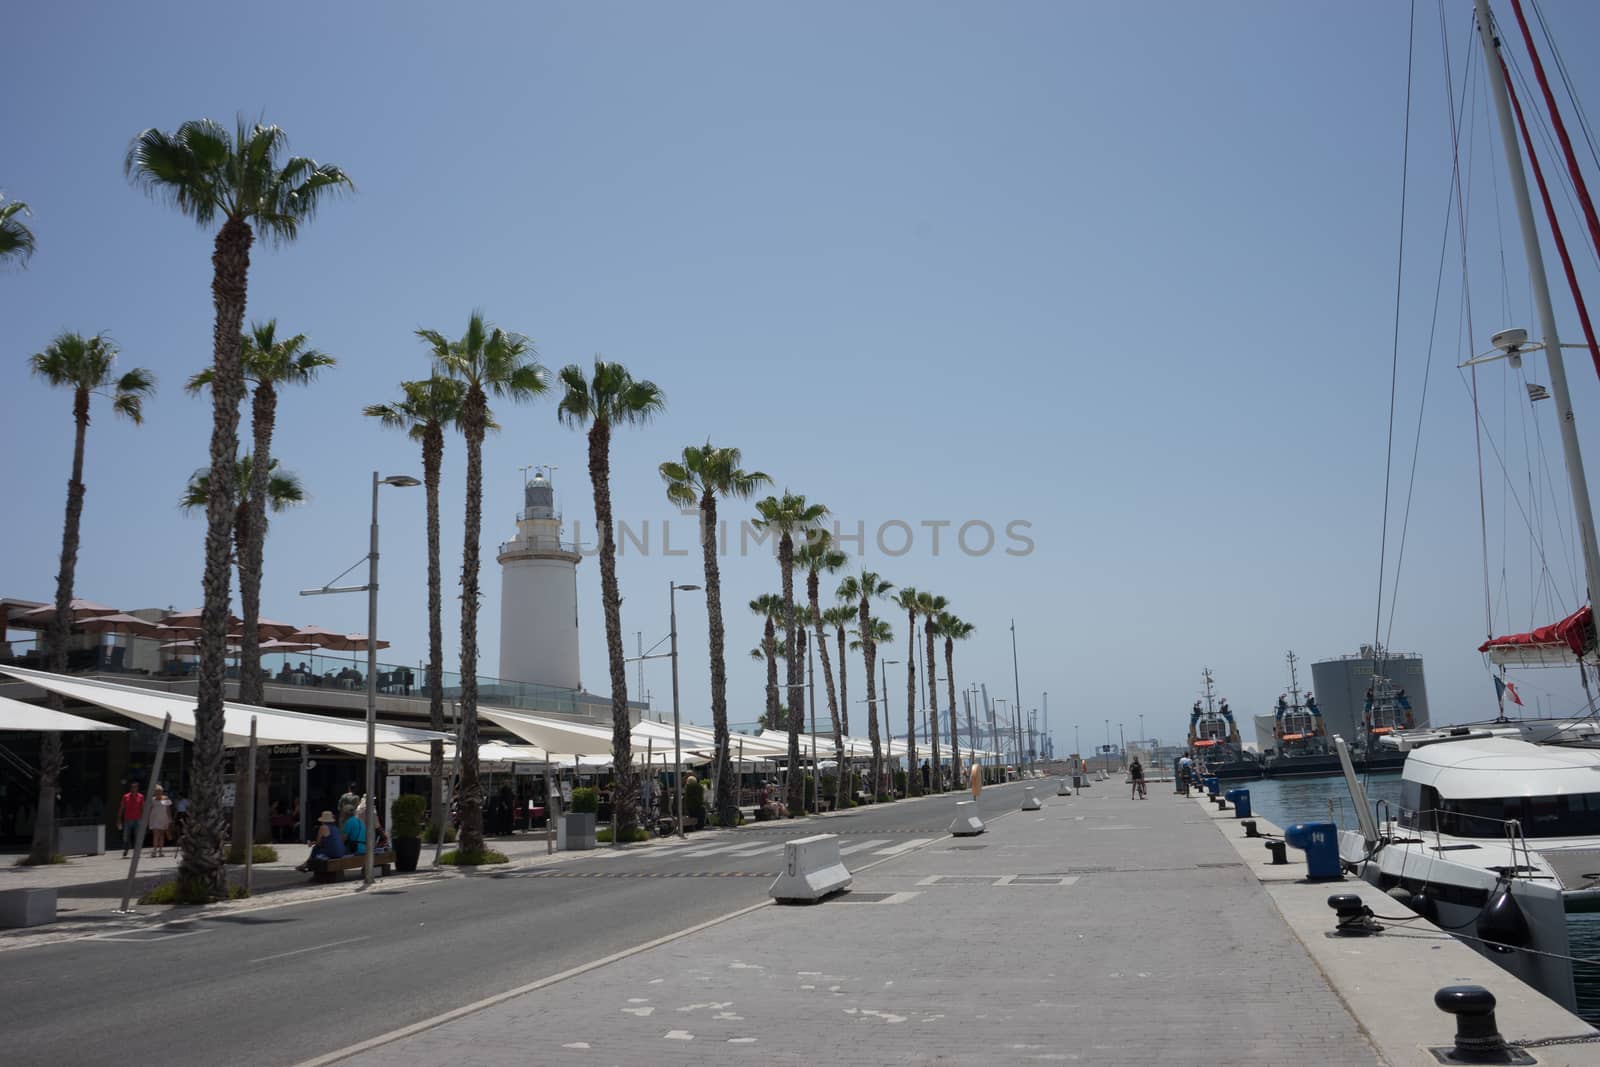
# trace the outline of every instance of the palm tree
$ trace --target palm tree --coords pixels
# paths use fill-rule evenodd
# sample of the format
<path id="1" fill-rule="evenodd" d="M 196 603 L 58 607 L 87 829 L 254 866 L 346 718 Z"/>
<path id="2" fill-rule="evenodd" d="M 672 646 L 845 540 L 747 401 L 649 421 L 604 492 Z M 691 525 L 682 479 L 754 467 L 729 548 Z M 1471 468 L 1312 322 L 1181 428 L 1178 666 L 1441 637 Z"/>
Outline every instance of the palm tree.
<path id="1" fill-rule="evenodd" d="M 850 733 L 848 710 L 849 706 L 847 680 L 847 630 L 855 619 L 855 611 L 852 606 L 840 604 L 828 607 L 822 613 L 823 624 L 835 628 L 838 653 L 838 673 L 840 728 L 843 736 L 848 737 Z M 853 791 L 848 788 L 851 778 L 845 778 L 845 785 L 840 788 L 845 799 L 853 797 Z M 841 768 L 841 776 L 846 775 L 845 771 Z"/>
<path id="2" fill-rule="evenodd" d="M 5 203 L 3 192 L 0 192 L 0 262 L 14 260 L 25 266 L 35 249 L 35 238 L 30 228 L 22 221 L 22 217 L 32 217 L 27 203 L 14 200 Z"/>
<path id="3" fill-rule="evenodd" d="M 928 716 L 931 757 L 931 781 L 934 792 L 943 792 L 943 780 L 937 708 L 937 671 L 935 657 L 935 639 L 938 617 L 948 604 L 946 598 L 923 591 L 919 593 L 918 610 L 925 620 L 926 654 L 924 659 L 929 698 Z"/>
<path id="4" fill-rule="evenodd" d="M 891 600 L 896 606 L 907 612 L 908 626 L 907 683 L 907 796 L 921 796 L 921 783 L 917 761 L 916 740 L 916 658 L 915 654 L 916 622 L 920 601 L 920 594 L 912 587 L 907 586 L 902 588 Z"/>
<path id="5" fill-rule="evenodd" d="M 395 403 L 367 405 L 363 414 L 378 419 L 385 427 L 405 430 L 421 447 L 426 498 L 428 561 L 429 656 L 427 674 L 431 729 L 444 731 L 442 663 L 442 604 L 439 500 L 441 471 L 446 429 L 458 426 L 465 391 L 461 381 L 436 375 L 426 379 L 401 382 L 403 398 Z M 430 744 L 431 811 L 436 834 L 442 839 L 446 817 L 442 792 L 444 769 L 442 740 Z"/>
<path id="6" fill-rule="evenodd" d="M 626 663 L 623 649 L 610 486 L 610 446 L 613 425 L 643 424 L 665 409 L 665 394 L 650 380 L 636 380 L 622 364 L 595 358 L 592 377 L 587 377 L 581 365 L 569 364 L 559 374 L 565 393 L 558 406 L 558 417 L 570 426 L 588 427 L 589 469 L 592 484 L 612 693 L 613 761 L 618 785 L 614 792 L 614 843 L 631 840 L 637 821 L 638 790 L 631 755 L 631 728 L 626 689 Z"/>
<path id="7" fill-rule="evenodd" d="M 546 370 L 531 357 L 533 344 L 525 337 L 487 324 L 481 311 L 472 311 L 465 334 L 452 342 L 435 330 L 417 330 L 417 334 L 429 347 L 437 372 L 460 382 L 462 393 L 457 423 L 465 439 L 467 456 L 460 641 L 460 785 L 461 825 L 458 853 L 466 857 L 483 852 L 483 797 L 478 756 L 477 618 L 479 594 L 482 487 L 482 442 L 493 422 L 488 403 L 489 395 L 514 402 L 526 401 L 548 390 Z"/>
<path id="8" fill-rule="evenodd" d="M 889 704 L 886 691 L 882 703 L 882 728 L 869 721 L 869 732 L 881 738 L 881 747 L 877 749 L 880 766 L 875 773 L 875 787 L 887 785 L 882 795 L 891 801 L 895 798 L 888 774 L 892 744 L 892 732 L 890 728 Z M 874 658 L 878 647 L 892 643 L 894 636 L 892 627 L 885 619 L 872 618 L 864 638 L 859 626 L 850 632 L 854 635 L 850 646 L 853 651 L 865 651 L 869 645 L 874 651 Z"/>
<path id="9" fill-rule="evenodd" d="M 238 122 L 233 134 L 216 121 L 205 119 L 186 122 L 170 133 L 152 127 L 135 136 L 124 162 L 127 176 L 204 227 L 222 219 L 214 240 L 212 293 L 215 313 L 213 335 L 213 411 L 203 589 L 189 830 L 183 840 L 178 882 L 183 897 L 200 900 L 221 897 L 226 891 L 221 839 L 225 649 L 230 593 L 228 557 L 233 510 L 231 469 L 238 447 L 238 407 L 244 391 L 241 343 L 248 284 L 249 253 L 258 227 L 276 243 L 290 243 L 326 198 L 354 186 L 341 169 L 303 157 L 284 157 L 287 137 L 279 127 Z"/>
<path id="10" fill-rule="evenodd" d="M 86 488 L 83 482 L 85 446 L 92 396 L 109 396 L 113 412 L 139 425 L 143 420 L 143 400 L 155 391 L 155 378 L 148 370 L 137 368 L 118 375 L 114 370 L 119 349 L 105 333 L 87 337 L 69 332 L 58 335 L 46 349 L 30 357 L 30 371 L 51 386 L 71 389 L 75 438 L 56 591 L 55 613 L 46 635 L 52 672 L 63 673 L 67 666 L 67 646 L 82 514 Z M 47 863 L 53 850 L 55 798 L 62 768 L 61 738 L 57 732 L 43 734 L 40 759 L 39 796 L 28 863 Z M 51 694 L 50 706 L 62 710 L 62 697 Z"/>
<path id="11" fill-rule="evenodd" d="M 959 747 L 957 741 L 957 719 L 954 698 L 953 650 L 955 641 L 969 639 L 975 631 L 975 626 L 945 611 L 939 616 L 938 631 L 943 636 L 947 678 L 947 688 L 950 710 L 950 740 L 954 778 L 959 785 L 961 774 Z M 969 757 L 973 759 L 974 740 L 969 730 Z"/>
<path id="12" fill-rule="evenodd" d="M 826 635 L 824 629 L 826 622 L 820 603 L 820 573 L 835 573 L 847 563 L 847 555 L 835 548 L 830 535 L 826 531 L 816 530 L 796 552 L 796 564 L 806 572 L 808 619 L 814 630 L 815 643 L 822 666 L 835 748 L 836 770 L 835 810 L 842 809 L 849 798 L 848 783 L 848 769 L 843 746 L 843 727 L 838 694 L 833 677 Z"/>
<path id="13" fill-rule="evenodd" d="M 659 469 L 669 500 L 683 507 L 699 507 L 709 635 L 712 709 L 716 751 L 713 775 L 717 790 L 713 805 L 719 826 L 734 826 L 738 817 L 738 802 L 730 767 L 724 622 L 721 601 L 721 582 L 718 555 L 718 498 L 747 499 L 772 480 L 763 472 L 742 470 L 740 450 L 730 447 L 714 447 L 709 441 L 703 446 L 684 447 L 680 461 L 662 463 Z"/>
<path id="14" fill-rule="evenodd" d="M 837 599 L 856 606 L 858 634 L 864 657 L 866 682 L 869 737 L 873 751 L 873 791 L 875 800 L 886 792 L 892 797 L 894 791 L 881 789 L 885 767 L 884 746 L 890 736 L 886 728 L 881 738 L 878 729 L 876 679 L 876 629 L 870 612 L 870 601 L 885 596 L 894 587 L 864 567 L 860 574 L 848 576 L 842 581 L 836 592 Z M 888 721 L 886 713 L 883 719 L 886 727 Z M 888 694 L 884 693 L 886 707 Z"/>
<path id="15" fill-rule="evenodd" d="M 783 714 L 778 696 L 777 672 L 778 642 L 776 638 L 776 621 L 784 616 L 783 600 L 779 595 L 768 593 L 749 601 L 749 609 L 762 618 L 764 627 L 760 653 L 766 661 L 766 686 L 764 727 L 774 729 L 786 728 L 787 717 Z M 793 762 L 798 763 L 798 742 L 796 738 L 792 752 Z"/>
<path id="16" fill-rule="evenodd" d="M 254 498 L 258 470 L 251 454 L 246 453 L 238 458 L 233 474 L 237 499 L 232 534 L 234 549 L 233 563 L 237 566 L 243 547 L 255 535 L 251 528 L 258 510 L 264 524 L 266 511 L 279 513 L 304 501 L 306 494 L 299 476 L 291 472 L 279 470 L 279 459 L 270 459 L 261 481 L 266 485 L 259 510 Z M 186 513 L 204 509 L 209 498 L 210 468 L 199 468 L 190 476 L 179 499 L 179 507 Z"/>
<path id="17" fill-rule="evenodd" d="M 334 357 L 309 347 L 304 333 L 279 340 L 276 319 L 254 324 L 241 340 L 241 363 L 245 379 L 255 385 L 252 397 L 252 456 L 266 458 L 268 462 L 252 464 L 253 479 L 238 499 L 248 500 L 251 511 L 245 526 L 247 538 L 236 546 L 242 621 L 241 659 L 239 699 L 242 703 L 260 705 L 264 699 L 258 628 L 263 566 L 265 526 L 264 509 L 270 499 L 267 481 L 276 464 L 271 453 L 276 414 L 278 385 L 308 385 L 321 369 L 336 364 Z M 211 384 L 215 371 L 209 368 L 192 376 L 185 389 L 193 395 Z M 260 762 L 261 777 L 267 781 L 270 771 L 266 760 Z"/>
<path id="18" fill-rule="evenodd" d="M 782 582 L 785 640 L 792 649 L 798 645 L 793 583 L 795 535 L 804 536 L 817 527 L 828 512 L 824 505 L 808 503 L 803 495 L 791 493 L 786 489 L 781 497 L 770 496 L 756 503 L 758 515 L 754 527 L 778 534 L 778 557 Z M 789 716 L 789 759 L 792 766 L 798 766 L 800 756 L 798 735 L 801 729 L 803 702 L 798 695 L 803 683 L 802 670 L 797 657 L 787 663 L 787 680 Z M 801 811 L 804 804 L 804 786 L 798 775 L 791 774 L 786 800 L 791 811 Z"/>

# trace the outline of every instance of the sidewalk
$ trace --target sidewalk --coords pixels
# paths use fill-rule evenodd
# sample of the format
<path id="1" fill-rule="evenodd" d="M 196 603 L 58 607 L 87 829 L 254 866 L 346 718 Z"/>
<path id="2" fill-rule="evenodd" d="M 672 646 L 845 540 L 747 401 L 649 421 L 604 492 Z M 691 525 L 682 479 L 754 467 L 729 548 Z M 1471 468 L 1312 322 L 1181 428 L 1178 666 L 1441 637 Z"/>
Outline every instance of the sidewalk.
<path id="1" fill-rule="evenodd" d="M 1366 1038 L 1234 850 L 1193 803 L 1152 788 L 1148 801 L 1130 801 L 1112 787 L 1064 799 L 1041 787 L 1045 811 L 1004 815 L 977 839 L 947 839 L 858 871 L 853 892 L 812 907 L 764 907 L 358 1054 L 346 1062 L 363 1065 L 502 1064 L 834 1064 L 1044 1062 L 1282 1065 L 1298 1061 L 1360 1065 L 1380 1062 Z"/>

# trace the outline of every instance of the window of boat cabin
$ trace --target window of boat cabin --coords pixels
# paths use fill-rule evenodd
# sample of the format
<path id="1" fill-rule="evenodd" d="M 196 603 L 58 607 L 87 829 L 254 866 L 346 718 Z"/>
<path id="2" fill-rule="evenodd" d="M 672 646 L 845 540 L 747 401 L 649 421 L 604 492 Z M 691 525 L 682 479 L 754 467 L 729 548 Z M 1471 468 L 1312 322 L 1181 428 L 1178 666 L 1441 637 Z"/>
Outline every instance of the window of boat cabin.
<path id="1" fill-rule="evenodd" d="M 1504 838 L 1506 821 L 1517 820 L 1525 837 L 1534 838 L 1585 836 L 1600 834 L 1600 793 L 1488 798 L 1453 800 L 1443 797 L 1439 802 L 1438 831 L 1456 836 L 1484 838 Z"/>
<path id="2" fill-rule="evenodd" d="M 1424 786 L 1414 781 L 1402 780 L 1401 787 L 1399 822 L 1404 827 L 1420 831 L 1435 829 L 1435 814 L 1439 804 L 1437 791 L 1429 786 Z"/>

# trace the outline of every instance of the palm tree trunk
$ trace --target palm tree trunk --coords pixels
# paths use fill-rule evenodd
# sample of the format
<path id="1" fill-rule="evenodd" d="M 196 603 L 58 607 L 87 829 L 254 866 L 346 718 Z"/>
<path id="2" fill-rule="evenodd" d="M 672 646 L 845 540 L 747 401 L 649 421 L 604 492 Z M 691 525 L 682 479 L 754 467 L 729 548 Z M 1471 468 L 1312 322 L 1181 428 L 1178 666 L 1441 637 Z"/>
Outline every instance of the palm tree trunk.
<path id="1" fill-rule="evenodd" d="M 827 639 L 823 624 L 819 599 L 819 578 L 816 570 L 810 570 L 807 577 L 807 591 L 816 644 L 823 672 L 836 757 L 835 811 L 844 807 L 843 801 L 847 794 L 845 786 L 848 774 L 844 756 L 842 725 L 837 691 L 832 673 Z"/>
<path id="2" fill-rule="evenodd" d="M 840 730 L 845 737 L 849 736 L 847 682 L 847 640 L 845 626 L 837 625 L 837 640 L 839 659 L 839 688 Z M 842 807 L 845 799 L 853 800 L 853 764 L 852 767 L 841 768 L 840 802 L 835 806 Z"/>
<path id="3" fill-rule="evenodd" d="M 87 429 L 91 396 L 88 389 L 75 389 L 73 404 L 75 439 L 71 474 L 69 481 L 60 562 L 57 579 L 55 614 L 47 633 L 50 671 L 65 674 L 68 659 L 67 648 L 71 620 L 70 611 L 80 539 L 81 518 L 86 489 L 82 481 Z M 28 863 L 47 864 L 54 850 L 55 803 L 62 766 L 61 738 L 59 733 L 47 731 L 41 739 L 39 793 Z M 64 699 L 52 692 L 47 699 L 52 710 L 63 711 Z"/>
<path id="4" fill-rule="evenodd" d="M 908 729 L 907 778 L 906 796 L 910 797 L 922 795 L 920 770 L 917 764 L 915 703 L 916 699 L 915 656 L 914 652 L 916 632 L 915 622 L 916 612 L 908 611 L 907 672 L 907 707 Z"/>
<path id="5" fill-rule="evenodd" d="M 715 745 L 714 777 L 717 784 L 714 806 L 720 826 L 729 827 L 737 824 L 738 810 L 737 784 L 732 777 L 730 755 L 730 737 L 727 713 L 727 679 L 724 624 L 720 594 L 720 569 L 717 553 L 717 503 L 715 494 L 707 490 L 701 496 L 702 541 L 708 622 L 712 709 Z"/>
<path id="6" fill-rule="evenodd" d="M 236 544 L 242 620 L 239 702 L 258 706 L 264 702 L 264 681 L 260 661 L 258 626 L 259 622 L 271 446 L 275 418 L 276 394 L 271 382 L 259 382 L 252 398 L 252 449 L 251 482 L 245 503 L 247 514 L 243 539 Z M 257 752 L 256 769 L 253 840 L 258 843 L 271 842 L 268 796 L 270 780 L 270 747 Z M 233 840 L 237 845 L 247 840 L 242 800 L 236 803 Z M 247 749 L 235 750 L 236 779 L 240 778 L 247 763 Z"/>
<path id="7" fill-rule="evenodd" d="M 589 466 L 594 498 L 596 526 L 600 539 L 600 563 L 603 605 L 612 693 L 614 790 L 613 801 L 615 825 L 614 844 L 629 841 L 637 824 L 637 785 L 631 758 L 631 727 L 626 684 L 626 663 L 620 621 L 620 595 L 616 573 L 612 506 L 609 488 L 609 422 L 596 418 L 589 431 Z"/>
<path id="8" fill-rule="evenodd" d="M 790 652 L 786 660 L 788 752 L 790 772 L 786 799 L 791 815 L 804 811 L 805 801 L 804 777 L 800 772 L 800 747 L 798 737 L 803 717 L 803 701 L 801 660 L 797 654 L 796 621 L 793 584 L 793 539 L 786 533 L 780 538 L 779 551 L 786 646 Z"/>
<path id="9" fill-rule="evenodd" d="M 933 793 L 942 792 L 944 788 L 939 739 L 939 723 L 937 709 L 937 674 L 933 631 L 935 623 L 931 616 L 925 623 L 926 649 L 925 666 L 929 691 L 929 719 L 931 758 L 931 781 Z"/>
<path id="10" fill-rule="evenodd" d="M 953 650 L 953 639 L 946 635 L 944 644 L 947 678 L 947 690 L 949 706 L 949 721 L 950 727 L 948 738 L 950 746 L 952 767 L 952 778 L 956 789 L 961 789 L 961 760 L 958 741 L 958 727 L 957 714 L 954 699 Z"/>
<path id="11" fill-rule="evenodd" d="M 766 709 L 764 729 L 779 729 L 784 728 L 780 723 L 780 703 L 778 697 L 776 639 L 775 624 L 769 615 L 764 624 L 763 649 L 766 659 L 767 674 L 766 695 Z"/>
<path id="12" fill-rule="evenodd" d="M 467 453 L 466 501 L 462 577 L 462 608 L 460 634 L 461 679 L 459 756 L 461 773 L 460 790 L 461 824 L 458 851 L 462 854 L 474 854 L 484 850 L 483 795 L 479 772 L 479 728 L 477 708 L 477 614 L 479 595 L 482 475 L 482 443 L 487 421 L 487 400 L 480 386 L 471 385 L 464 399 L 462 417 Z"/>
<path id="13" fill-rule="evenodd" d="M 187 895 L 222 898 L 227 893 L 222 848 L 222 779 L 224 752 L 225 646 L 230 595 L 230 569 L 239 409 L 244 390 L 240 353 L 252 230 L 242 219 L 229 217 L 215 239 L 213 293 L 214 308 L 213 421 L 207 494 L 202 618 L 198 644 L 199 659 L 189 827 L 183 839 L 178 881 Z"/>
<path id="14" fill-rule="evenodd" d="M 440 483 L 444 437 L 443 428 L 438 422 L 429 422 L 424 428 L 422 451 L 425 489 L 428 554 L 427 567 L 429 624 L 429 654 L 427 676 L 431 729 L 442 732 L 444 727 L 442 668 L 442 612 L 440 522 Z M 447 814 L 444 809 L 443 790 L 443 741 L 435 741 L 430 744 L 431 813 L 437 841 L 443 839 Z"/>
<path id="15" fill-rule="evenodd" d="M 872 621 L 867 596 L 862 596 L 858 611 L 858 625 L 861 638 L 865 669 L 869 739 L 872 747 L 872 786 L 875 803 L 886 792 L 883 787 L 884 756 L 883 751 L 883 741 L 878 728 L 876 681 L 876 648 L 871 636 Z M 892 789 L 887 791 L 892 795 Z"/>

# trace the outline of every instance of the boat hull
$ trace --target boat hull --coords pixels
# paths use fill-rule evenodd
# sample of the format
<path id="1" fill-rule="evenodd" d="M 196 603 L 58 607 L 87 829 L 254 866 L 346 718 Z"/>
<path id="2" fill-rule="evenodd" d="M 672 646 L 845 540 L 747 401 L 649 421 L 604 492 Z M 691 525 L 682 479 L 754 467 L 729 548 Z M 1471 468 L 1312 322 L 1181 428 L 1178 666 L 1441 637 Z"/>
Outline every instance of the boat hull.
<path id="1" fill-rule="evenodd" d="M 1318 777 L 1338 776 L 1342 770 L 1337 754 L 1328 753 L 1296 756 L 1282 756 L 1270 757 L 1265 761 L 1264 776 L 1270 778 Z"/>

